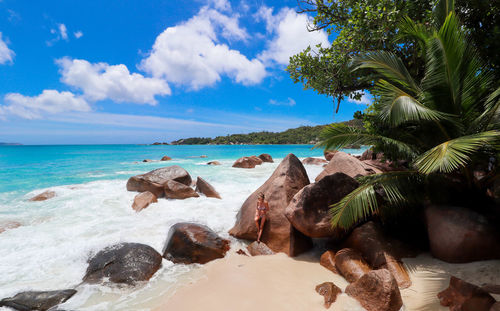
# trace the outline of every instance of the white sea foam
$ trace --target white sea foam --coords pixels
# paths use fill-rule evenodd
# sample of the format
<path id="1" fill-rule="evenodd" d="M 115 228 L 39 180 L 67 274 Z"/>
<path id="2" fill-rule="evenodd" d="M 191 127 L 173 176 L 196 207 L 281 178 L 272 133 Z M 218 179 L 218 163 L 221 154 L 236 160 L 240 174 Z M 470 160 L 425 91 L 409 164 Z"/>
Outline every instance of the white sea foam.
<path id="1" fill-rule="evenodd" d="M 22 198 L 10 199 L 8 204 L 0 206 L 2 219 L 21 222 L 21 227 L 5 231 L 0 237 L 0 250 L 10 250 L 0 256 L 0 297 L 7 297 L 26 290 L 50 290 L 71 288 L 79 284 L 85 272 L 88 258 L 106 246 L 121 242 L 134 242 L 148 244 L 161 253 L 169 228 L 179 221 L 190 221 L 207 225 L 223 237 L 231 239 L 233 250 L 241 247 L 242 243 L 231 238 L 227 232 L 234 224 L 235 216 L 244 200 L 268 178 L 279 163 L 266 163 L 253 169 L 240 169 L 231 167 L 232 162 L 226 161 L 221 166 L 191 165 L 198 160 L 191 162 L 190 171 L 192 177 L 201 176 L 213 185 L 222 196 L 222 200 L 204 197 L 181 200 L 160 199 L 138 214 L 130 207 L 136 193 L 125 191 L 126 178 L 96 181 L 82 184 L 49 188 L 57 193 L 56 197 L 42 202 L 28 202 L 28 198 L 48 189 L 39 189 L 31 192 Z M 65 308 L 83 310 L 147 310 L 158 303 L 155 298 L 169 293 L 182 281 L 195 277 L 196 265 L 175 265 L 164 259 L 163 265 L 150 282 L 134 288 L 112 287 L 97 285 L 79 285 L 77 294 L 65 304 Z M 308 165 L 306 168 L 312 181 L 321 170 L 321 166 Z M 146 165 L 143 171 L 133 171 L 134 174 L 148 171 L 150 167 Z"/>

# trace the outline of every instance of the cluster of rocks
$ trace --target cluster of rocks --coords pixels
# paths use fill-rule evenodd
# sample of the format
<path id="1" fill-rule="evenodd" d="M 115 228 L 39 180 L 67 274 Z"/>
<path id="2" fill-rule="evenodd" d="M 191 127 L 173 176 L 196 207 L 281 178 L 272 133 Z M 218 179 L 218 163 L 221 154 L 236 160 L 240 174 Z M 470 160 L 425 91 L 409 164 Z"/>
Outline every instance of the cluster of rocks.
<path id="1" fill-rule="evenodd" d="M 238 250 L 237 254 L 254 256 L 270 255 L 280 252 L 295 256 L 310 249 L 315 238 L 329 239 L 331 247 L 320 257 L 320 264 L 332 272 L 341 275 L 350 283 L 344 292 L 355 299 L 368 311 L 399 311 L 403 305 L 400 290 L 411 286 L 411 279 L 401 259 L 418 255 L 416 251 L 398 240 L 386 235 L 378 224 L 372 221 L 362 223 L 349 233 L 332 229 L 329 212 L 330 206 L 358 187 L 357 177 L 392 170 L 394 165 L 383 160 L 383 155 L 368 151 L 358 158 L 342 152 L 327 151 L 324 159 L 310 158 L 301 161 L 293 153 L 286 156 L 266 182 L 248 197 L 237 214 L 235 225 L 230 229 L 229 234 L 237 238 L 253 241 L 245 250 Z M 229 241 L 220 237 L 208 227 L 192 223 L 178 223 L 171 227 L 161 254 L 150 246 L 134 243 L 122 243 L 105 248 L 91 257 L 83 281 L 88 283 L 107 282 L 132 285 L 149 280 L 161 266 L 163 258 L 178 264 L 204 263 L 224 257 L 229 249 Z M 500 258 L 500 242 L 495 226 L 478 213 L 465 208 L 440 206 L 426 206 L 424 214 L 431 254 L 438 259 L 454 263 Z M 211 185 L 198 176 L 195 184 L 187 171 L 175 165 L 131 177 L 127 183 L 127 190 L 140 192 L 134 199 L 133 208 L 138 211 L 161 198 L 178 199 L 198 197 L 200 192 L 207 196 L 221 198 Z M 481 288 L 456 278 L 452 277 L 448 288 L 438 294 L 441 304 L 453 310 L 472 310 L 483 311 L 498 310 L 499 304 L 489 293 L 500 293 L 498 285 Z M 22 310 L 47 310 L 65 301 L 77 292 L 73 289 L 59 291 L 39 292 L 25 292 L 0 301 L 0 306 L 7 306 Z M 260 192 L 265 194 L 270 208 L 260 243 L 256 242 L 257 232 L 254 221 L 255 203 Z M 324 305 L 328 309 L 343 291 L 331 281 L 316 286 L 316 291 L 324 297 Z M 252 168 L 263 163 L 273 161 L 269 154 L 239 158 L 232 167 Z M 324 165 L 323 171 L 319 174 L 314 183 L 310 182 L 303 164 Z"/>
<path id="2" fill-rule="evenodd" d="M 150 204 L 157 201 L 158 198 L 177 199 L 185 199 L 193 197 L 199 197 L 199 193 L 204 194 L 206 197 L 221 198 L 220 194 L 216 191 L 214 187 L 201 177 L 197 177 L 196 183 L 192 181 L 190 174 L 180 166 L 175 165 L 156 169 L 144 174 L 134 176 L 129 179 L 126 186 L 127 190 L 141 192 L 135 198 L 132 206 L 134 210 L 139 211 L 145 208 Z"/>
<path id="3" fill-rule="evenodd" d="M 229 241 L 220 237 L 208 227 L 192 223 L 176 223 L 169 231 L 162 254 L 158 253 L 155 249 L 145 244 L 133 243 L 121 243 L 104 248 L 89 259 L 87 269 L 82 279 L 83 283 L 108 283 L 129 285 L 133 286 L 139 283 L 148 281 L 161 267 L 163 258 L 176 263 L 190 264 L 194 263 L 203 264 L 218 258 L 223 258 L 229 249 Z M 19 293 L 12 297 L 1 300 L 0 305 L 18 310 L 52 310 L 57 305 L 65 302 L 77 293 L 77 289 L 67 289 L 52 291 L 31 291 Z"/>
<path id="4" fill-rule="evenodd" d="M 232 166 L 232 167 L 239 168 L 254 168 L 258 165 L 260 165 L 265 162 L 272 163 L 274 162 L 270 154 L 262 154 L 258 156 L 256 156 L 242 157 L 236 160 Z"/>
<path id="5" fill-rule="evenodd" d="M 311 248 L 315 238 L 327 238 L 336 246 L 321 255 L 320 263 L 328 269 L 343 276 L 350 283 L 345 292 L 357 300 L 366 310 L 400 310 L 402 303 L 400 288 L 408 288 L 411 284 L 411 280 L 401 258 L 416 256 L 417 252 L 396 239 L 386 236 L 378 225 L 371 221 L 360 225 L 351 232 L 342 232 L 331 229 L 329 212 L 330 206 L 358 187 L 356 177 L 389 171 L 395 169 L 393 164 L 383 160 L 383 155 L 366 152 L 360 157 L 351 156 L 343 152 L 327 152 L 324 157 L 329 161 L 312 184 L 309 179 L 302 163 L 293 153 L 286 156 L 268 180 L 247 198 L 237 215 L 235 225 L 229 232 L 233 237 L 254 241 L 258 238 L 254 218 L 255 203 L 260 192 L 264 193 L 271 207 L 261 239 L 262 243 L 253 242 L 244 250 L 237 251 L 243 255 L 267 255 L 280 252 L 295 256 Z M 429 206 L 424 210 L 431 253 L 434 257 L 449 262 L 466 262 L 500 258 L 500 242 L 497 230 L 487 219 L 469 209 L 443 206 Z M 325 307 L 334 302 L 337 294 L 341 292 L 334 284 L 320 284 L 317 289 L 325 296 Z M 322 164 L 326 163 L 315 158 L 303 160 L 304 163 Z"/>
<path id="6" fill-rule="evenodd" d="M 168 161 L 172 160 L 172 158 L 168 156 L 164 155 L 166 156 L 164 156 L 158 161 Z M 148 163 L 153 162 L 157 162 L 157 161 L 149 159 L 145 159 L 141 162 Z"/>

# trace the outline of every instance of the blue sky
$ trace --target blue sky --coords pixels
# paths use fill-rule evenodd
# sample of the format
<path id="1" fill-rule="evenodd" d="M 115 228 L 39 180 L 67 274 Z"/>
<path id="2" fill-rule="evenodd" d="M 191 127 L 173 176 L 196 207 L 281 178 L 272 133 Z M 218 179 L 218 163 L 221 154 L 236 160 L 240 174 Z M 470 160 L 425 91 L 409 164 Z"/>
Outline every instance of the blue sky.
<path id="1" fill-rule="evenodd" d="M 315 125 L 351 119 L 354 111 L 364 109 L 367 98 L 360 102 L 344 101 L 338 114 L 334 115 L 332 100 L 292 82 L 285 70 L 289 57 L 310 45 L 327 45 L 333 40 L 323 32 L 306 32 L 307 16 L 296 12 L 296 1 L 228 1 L 224 0 L 196 1 L 117 0 L 55 1 L 29 1 L 0 0 L 0 141 L 37 144 L 146 143 L 196 136 L 213 136 L 264 130 L 277 131 L 302 125 Z"/>

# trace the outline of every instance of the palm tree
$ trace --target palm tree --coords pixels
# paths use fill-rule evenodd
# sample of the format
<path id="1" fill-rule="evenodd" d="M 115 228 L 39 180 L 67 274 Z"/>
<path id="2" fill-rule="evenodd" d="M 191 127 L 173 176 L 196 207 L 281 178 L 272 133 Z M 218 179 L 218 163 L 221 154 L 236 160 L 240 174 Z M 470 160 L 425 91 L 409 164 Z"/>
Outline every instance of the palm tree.
<path id="1" fill-rule="evenodd" d="M 339 149 L 350 144 L 374 145 L 388 156 L 408 163 L 408 169 L 372 175 L 360 178 L 360 186 L 337 203 L 330 209 L 332 225 L 346 230 L 373 214 L 380 214 L 427 200 L 432 200 L 431 188 L 445 180 L 454 182 L 482 194 L 491 183 L 500 176 L 499 154 L 500 130 L 500 89 L 491 72 L 484 67 L 470 41 L 462 30 L 453 9 L 453 1 L 440 1 L 435 10 L 435 26 L 415 24 L 409 17 L 404 20 L 400 28 L 400 36 L 412 38 L 419 47 L 425 60 L 425 73 L 422 79 L 412 77 L 402 61 L 392 53 L 381 51 L 368 53 L 353 60 L 354 70 L 369 69 L 376 73 L 379 79 L 370 91 L 377 97 L 374 130 L 367 130 L 341 125 L 330 125 L 322 132 L 322 141 L 317 145 L 328 149 Z M 480 166 L 485 172 L 481 179 L 473 175 Z"/>

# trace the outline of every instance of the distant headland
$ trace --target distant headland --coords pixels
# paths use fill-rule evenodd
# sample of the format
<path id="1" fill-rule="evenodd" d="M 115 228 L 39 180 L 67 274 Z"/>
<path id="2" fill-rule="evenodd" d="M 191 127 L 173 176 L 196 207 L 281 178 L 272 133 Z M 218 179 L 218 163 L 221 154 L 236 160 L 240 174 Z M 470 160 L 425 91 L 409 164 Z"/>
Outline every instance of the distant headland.
<path id="1" fill-rule="evenodd" d="M 204 137 L 195 137 L 180 139 L 169 143 L 172 145 L 227 145 L 250 144 L 316 144 L 319 140 L 320 134 L 326 125 L 319 125 L 317 126 L 303 126 L 286 130 L 281 132 L 270 132 L 268 131 L 254 132 L 246 134 L 233 134 L 225 136 L 218 136 L 214 138 Z M 349 121 L 339 122 L 347 125 L 357 127 L 362 127 L 362 120 L 354 119 Z M 152 145 L 163 145 L 168 143 L 155 143 Z"/>

